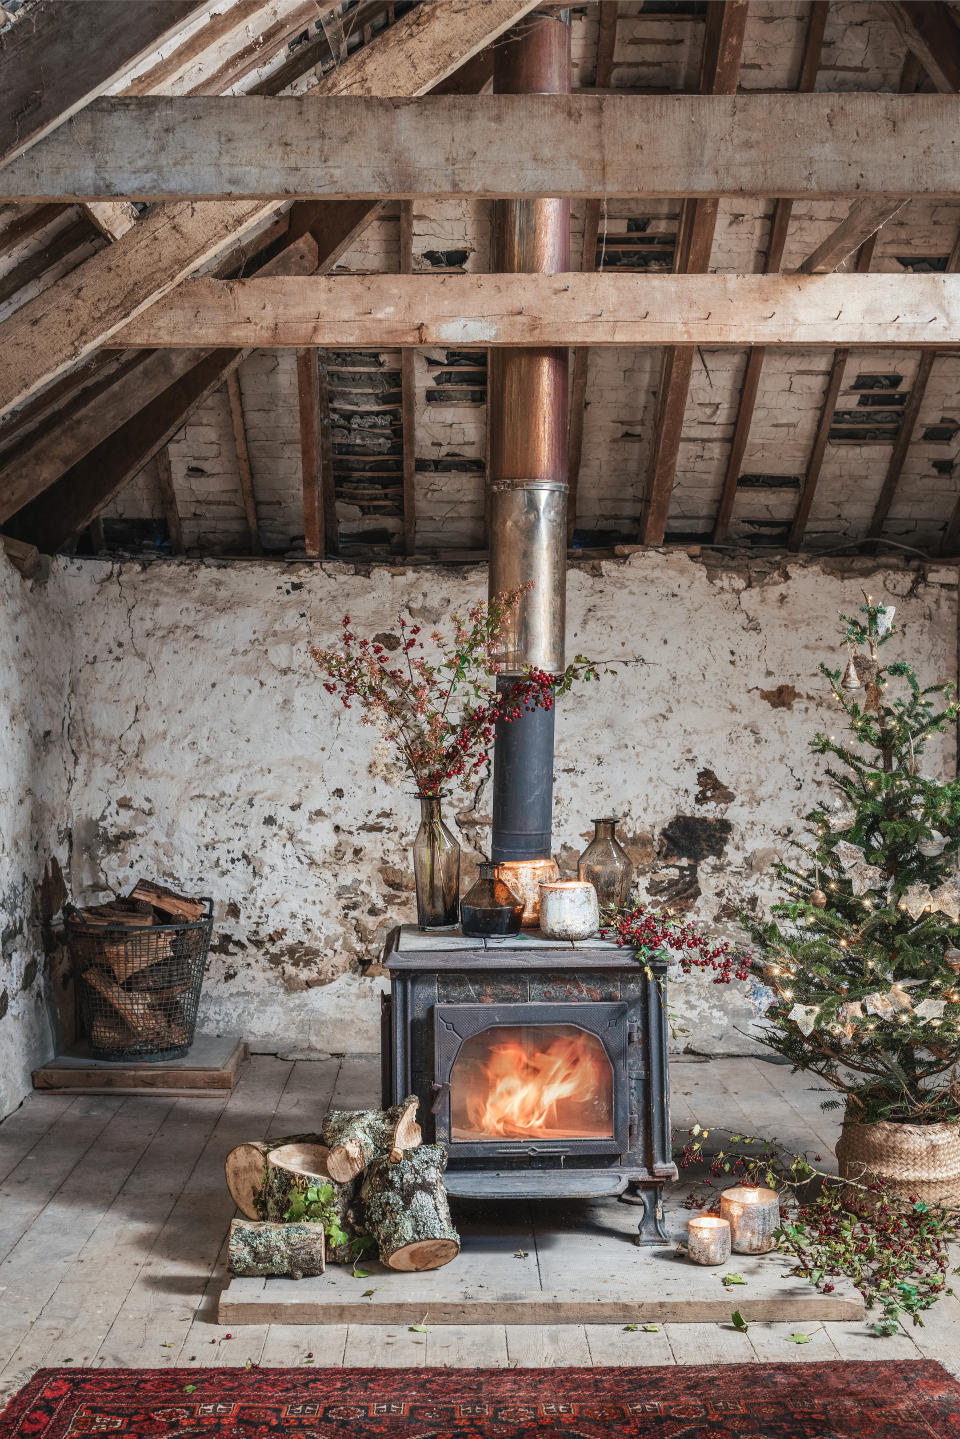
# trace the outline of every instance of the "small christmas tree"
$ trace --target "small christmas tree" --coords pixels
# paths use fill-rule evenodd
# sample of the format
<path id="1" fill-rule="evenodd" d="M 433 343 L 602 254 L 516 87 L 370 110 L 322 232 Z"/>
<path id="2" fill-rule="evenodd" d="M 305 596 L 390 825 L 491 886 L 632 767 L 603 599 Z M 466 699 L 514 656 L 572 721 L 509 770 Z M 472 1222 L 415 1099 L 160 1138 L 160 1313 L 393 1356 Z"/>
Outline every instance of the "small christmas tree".
<path id="1" fill-rule="evenodd" d="M 958 716 L 954 685 L 941 682 L 922 688 L 913 669 L 904 660 L 882 665 L 879 652 L 892 636 L 893 609 L 868 598 L 857 619 L 841 615 L 850 657 L 844 669 L 821 666 L 849 728 L 847 737 L 818 734 L 811 744 L 816 753 L 830 757 L 826 772 L 837 792 L 831 804 L 820 804 L 806 816 L 811 832 L 800 862 L 779 868 L 787 898 L 773 906 L 771 921 L 745 920 L 758 952 L 752 957 L 752 1002 L 769 1024 L 761 1039 L 798 1068 L 815 1072 L 846 1096 L 849 1119 L 867 1123 L 882 1119 L 927 1123 L 960 1117 L 960 1089 L 954 1071 L 960 1057 L 960 875 L 956 872 L 960 839 L 960 780 L 942 783 L 920 771 L 925 742 Z"/>

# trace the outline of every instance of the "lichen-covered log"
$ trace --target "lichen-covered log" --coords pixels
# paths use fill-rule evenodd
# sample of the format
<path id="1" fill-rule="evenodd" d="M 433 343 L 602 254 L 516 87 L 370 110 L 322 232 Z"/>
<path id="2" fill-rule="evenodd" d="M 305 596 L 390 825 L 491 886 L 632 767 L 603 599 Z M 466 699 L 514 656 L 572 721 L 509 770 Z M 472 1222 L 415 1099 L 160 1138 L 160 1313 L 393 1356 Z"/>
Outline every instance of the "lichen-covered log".
<path id="1" fill-rule="evenodd" d="M 228 1155 L 225 1162 L 225 1174 L 228 1189 L 238 1208 L 247 1219 L 275 1217 L 261 1214 L 255 1202 L 255 1192 L 262 1184 L 266 1161 L 271 1154 L 297 1146 L 313 1146 L 315 1160 L 322 1158 L 318 1152 L 323 1149 L 319 1135 L 314 1133 L 289 1136 L 269 1141 L 247 1141 L 235 1147 Z"/>
<path id="2" fill-rule="evenodd" d="M 415 1119 L 419 1101 L 416 1096 L 410 1096 L 387 1110 L 332 1111 L 324 1121 L 321 1138 L 330 1150 L 327 1165 L 331 1177 L 344 1182 L 360 1174 L 370 1161 L 385 1153 L 397 1159 L 406 1151 L 416 1148 L 421 1142 L 421 1131 Z"/>
<path id="3" fill-rule="evenodd" d="M 365 1228 L 377 1243 L 382 1263 L 396 1270 L 415 1271 L 436 1269 L 451 1261 L 459 1254 L 460 1240 L 452 1221 L 443 1180 L 448 1157 L 441 1145 L 425 1145 L 407 1152 L 396 1162 L 385 1154 L 369 1162 L 362 1181 L 361 1199 Z"/>
<path id="4" fill-rule="evenodd" d="M 322 1225 L 309 1222 L 282 1224 L 234 1219 L 231 1223 L 228 1244 L 228 1269 L 235 1275 L 244 1277 L 287 1276 L 297 1278 L 322 1274 L 325 1268 L 325 1242 Z"/>

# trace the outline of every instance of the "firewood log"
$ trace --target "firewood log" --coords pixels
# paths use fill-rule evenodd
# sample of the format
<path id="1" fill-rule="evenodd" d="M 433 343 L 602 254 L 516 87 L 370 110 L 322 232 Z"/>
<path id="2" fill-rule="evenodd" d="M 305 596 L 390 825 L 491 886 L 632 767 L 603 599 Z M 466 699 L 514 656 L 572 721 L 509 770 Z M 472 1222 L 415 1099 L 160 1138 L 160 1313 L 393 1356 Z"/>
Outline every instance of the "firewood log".
<path id="1" fill-rule="evenodd" d="M 255 1222 L 235 1219 L 231 1221 L 228 1243 L 228 1268 L 234 1275 L 246 1277 L 280 1276 L 287 1275 L 295 1279 L 322 1274 L 325 1269 L 325 1238 L 322 1225 L 310 1222 L 290 1223 Z"/>
<path id="2" fill-rule="evenodd" d="M 186 1042 L 185 1037 L 178 1039 L 170 1038 L 170 1026 L 147 994 L 130 994 L 123 990 L 116 981 L 101 970 L 91 967 L 84 972 L 83 979 L 110 1007 L 120 1028 L 126 1028 L 138 1041 L 155 1040 L 169 1041 L 171 1045 Z"/>
<path id="3" fill-rule="evenodd" d="M 358 1187 L 353 1180 L 343 1184 L 331 1178 L 326 1167 L 328 1152 L 315 1133 L 270 1141 L 249 1141 L 231 1150 L 225 1162 L 225 1173 L 230 1193 L 244 1217 L 279 1224 L 284 1223 L 294 1196 L 305 1193 L 311 1185 L 329 1185 L 334 1193 L 330 1203 L 341 1228 L 348 1237 L 345 1244 L 327 1247 L 327 1256 L 332 1262 L 347 1263 L 354 1258 L 352 1243 L 359 1233 L 355 1208 Z"/>
<path id="4" fill-rule="evenodd" d="M 322 1139 L 330 1151 L 327 1162 L 328 1173 L 336 1180 L 345 1182 L 359 1175 L 372 1159 L 385 1153 L 397 1161 L 405 1151 L 413 1149 L 421 1144 L 421 1131 L 415 1117 L 419 1102 L 416 1096 L 410 1096 L 388 1110 L 332 1111 L 323 1123 Z"/>
<path id="5" fill-rule="evenodd" d="M 206 908 L 202 901 L 180 895 L 168 888 L 150 881 L 139 879 L 128 897 L 131 900 L 147 901 L 159 915 L 159 922 L 167 923 L 186 922 L 195 922 L 205 915 Z"/>
<path id="6" fill-rule="evenodd" d="M 372 1160 L 365 1170 L 361 1191 L 361 1206 L 366 1230 L 377 1242 L 381 1261 L 392 1269 L 407 1271 L 433 1270 L 447 1264 L 459 1254 L 460 1240 L 452 1221 L 443 1180 L 447 1159 L 446 1151 L 439 1145 L 424 1145 L 408 1151 L 396 1162 L 386 1153 Z"/>

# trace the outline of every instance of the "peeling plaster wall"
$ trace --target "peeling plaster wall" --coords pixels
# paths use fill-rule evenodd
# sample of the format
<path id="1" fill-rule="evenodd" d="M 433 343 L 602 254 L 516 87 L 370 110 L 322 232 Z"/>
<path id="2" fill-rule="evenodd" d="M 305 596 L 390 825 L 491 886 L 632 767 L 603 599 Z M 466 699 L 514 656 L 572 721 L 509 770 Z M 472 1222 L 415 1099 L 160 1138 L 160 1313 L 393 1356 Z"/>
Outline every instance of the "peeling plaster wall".
<path id="1" fill-rule="evenodd" d="M 145 874 L 217 899 L 216 940 L 202 1010 L 201 1025 L 265 1044 L 338 1051 L 378 1049 L 380 948 L 391 925 L 414 916 L 409 848 L 416 826 L 415 801 L 375 735 L 324 693 L 307 653 L 309 643 L 334 643 L 345 611 L 359 633 L 390 630 L 404 605 L 427 627 L 486 591 L 485 570 L 375 568 L 363 573 L 346 564 L 161 562 L 145 565 L 61 559 L 51 582 L 59 608 L 78 616 L 70 728 L 78 765 L 72 803 L 75 826 L 71 880 L 74 896 L 93 901 Z M 731 935 L 737 909 L 770 899 L 769 868 L 819 794 L 807 740 L 832 717 L 818 663 L 837 656 L 836 613 L 858 605 L 863 585 L 897 605 L 905 646 L 925 676 L 954 676 L 957 640 L 957 570 L 878 568 L 874 562 L 744 561 L 724 569 L 679 549 L 575 567 L 569 578 L 568 650 L 623 663 L 617 675 L 564 702 L 558 716 L 554 842 L 561 867 L 572 870 L 597 814 L 618 813 L 646 895 L 694 913 L 715 932 Z M 737 995 L 694 979 L 675 986 L 673 1000 L 691 1048 L 708 1052 L 749 1050 L 749 1011 Z M 490 794 L 487 784 L 450 812 L 464 847 L 465 883 L 488 842 Z M 930 765 L 953 772 L 953 735 L 930 752 Z"/>
<path id="2" fill-rule="evenodd" d="M 57 1025 L 54 1017 L 63 997 L 65 966 L 49 922 L 66 898 L 60 871 L 70 847 L 67 796 L 74 761 L 66 737 L 69 661 L 68 638 L 69 622 L 43 582 L 23 580 L 0 549 L 0 1119 L 18 1106 L 31 1088 L 30 1069 L 52 1056 Z"/>

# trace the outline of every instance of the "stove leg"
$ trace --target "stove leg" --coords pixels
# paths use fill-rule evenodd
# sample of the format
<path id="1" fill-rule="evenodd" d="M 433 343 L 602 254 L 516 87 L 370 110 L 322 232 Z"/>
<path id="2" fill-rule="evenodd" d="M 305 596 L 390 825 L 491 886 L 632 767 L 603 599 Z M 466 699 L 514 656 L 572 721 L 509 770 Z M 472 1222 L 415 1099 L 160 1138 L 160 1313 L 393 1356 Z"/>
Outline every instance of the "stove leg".
<path id="1" fill-rule="evenodd" d="M 643 1210 L 635 1243 L 639 1246 L 648 1246 L 669 1241 L 663 1226 L 663 1184 L 649 1185 L 632 1179 L 626 1192 L 619 1197 L 621 1202 L 640 1206 Z"/>

